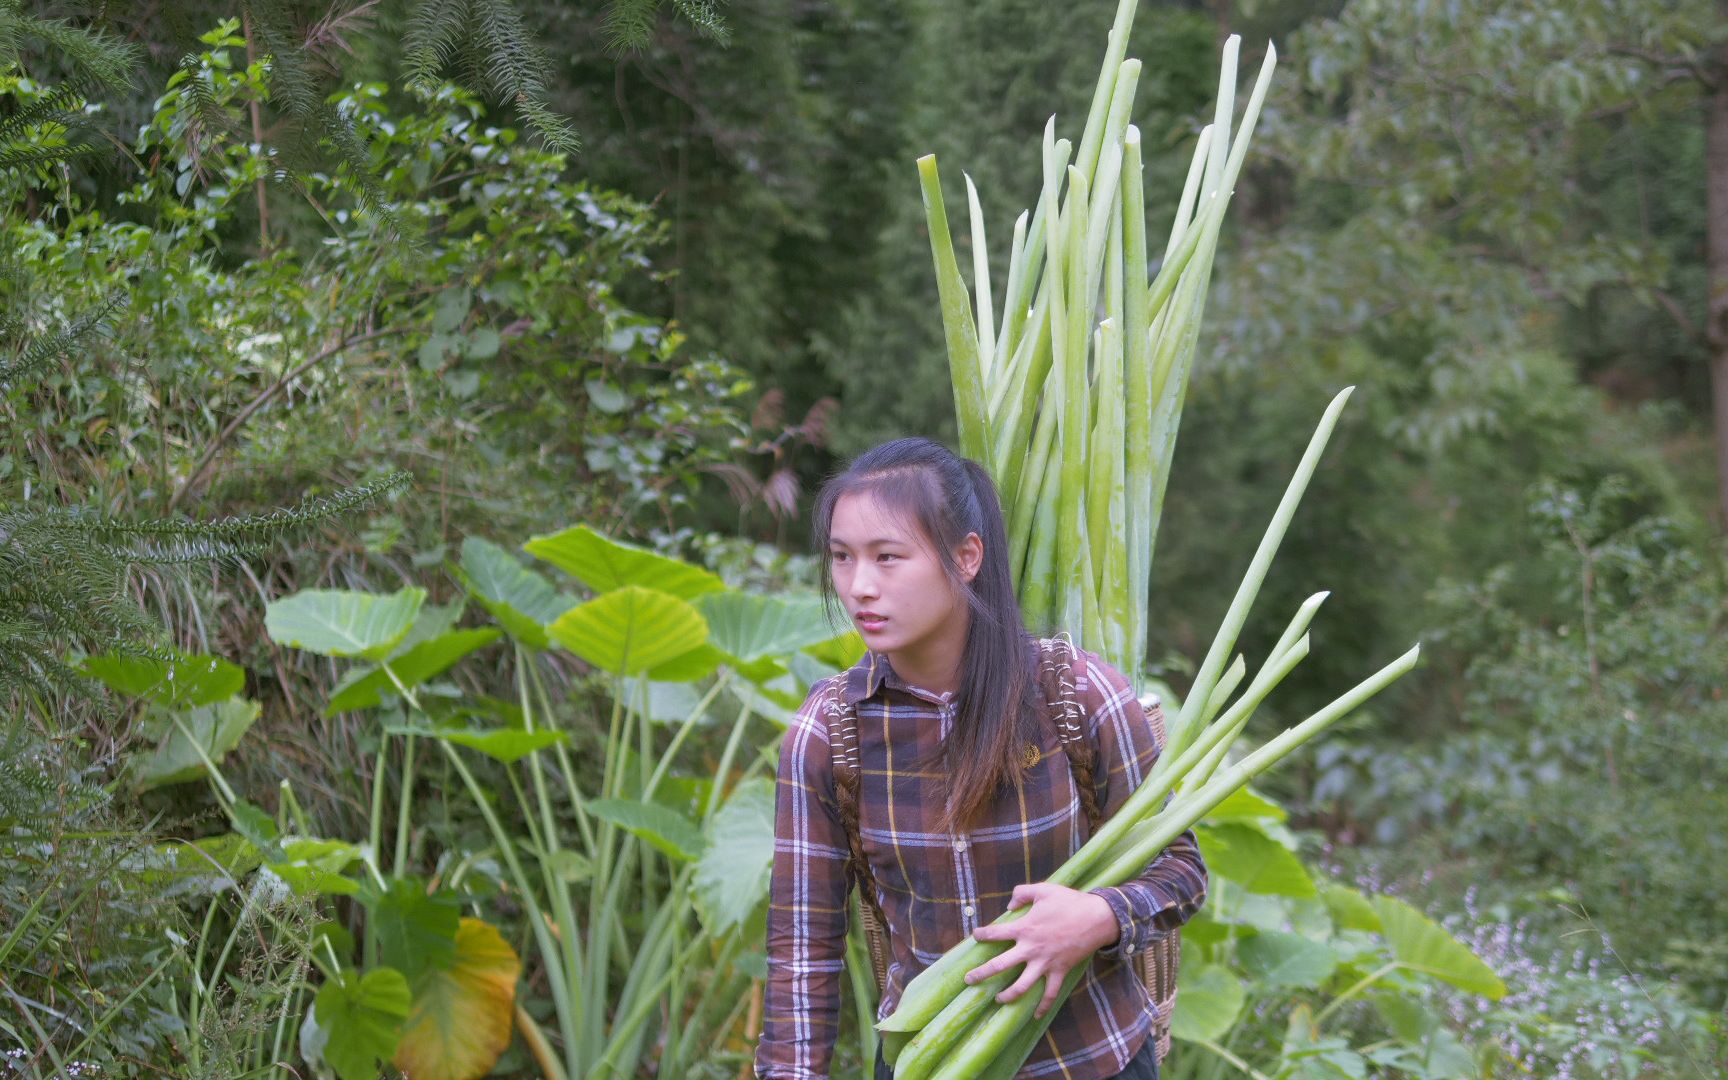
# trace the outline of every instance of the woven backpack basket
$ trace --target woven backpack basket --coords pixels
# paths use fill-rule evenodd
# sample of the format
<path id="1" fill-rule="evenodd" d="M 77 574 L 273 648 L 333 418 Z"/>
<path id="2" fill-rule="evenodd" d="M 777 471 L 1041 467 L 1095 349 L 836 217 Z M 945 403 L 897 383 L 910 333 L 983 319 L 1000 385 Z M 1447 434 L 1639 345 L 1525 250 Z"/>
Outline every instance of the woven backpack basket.
<path id="1" fill-rule="evenodd" d="M 1170 1051 L 1172 1013 L 1176 1002 L 1180 941 L 1179 932 L 1171 932 L 1132 959 L 1157 1011 L 1153 1034 L 1160 1063 Z M 1072 769 L 1074 764 L 1070 743 L 1084 736 L 1078 725 L 1069 722 L 1071 700 L 1055 686 L 1070 690 L 1073 684 L 1068 675 L 1073 648 L 1060 638 L 1042 642 L 1046 694 L 1053 720 Z M 889 958 L 887 926 L 876 898 L 873 876 L 859 858 L 849 858 L 848 865 L 859 890 L 861 923 L 867 943 L 873 977 L 879 995 L 885 991 Z M 827 709 L 831 750 L 836 786 L 849 785 L 855 800 L 859 782 L 857 712 L 843 700 L 837 683 Z M 1159 700 L 1154 694 L 1140 701 L 1161 747 L 1167 738 Z M 849 841 L 851 851 L 863 851 L 858 837 L 851 834 Z M 841 815 L 849 834 L 856 830 L 856 821 Z M 1090 829 L 1095 832 L 1100 822 L 1091 819 Z M 1076 773 L 1076 786 L 1082 782 Z"/>

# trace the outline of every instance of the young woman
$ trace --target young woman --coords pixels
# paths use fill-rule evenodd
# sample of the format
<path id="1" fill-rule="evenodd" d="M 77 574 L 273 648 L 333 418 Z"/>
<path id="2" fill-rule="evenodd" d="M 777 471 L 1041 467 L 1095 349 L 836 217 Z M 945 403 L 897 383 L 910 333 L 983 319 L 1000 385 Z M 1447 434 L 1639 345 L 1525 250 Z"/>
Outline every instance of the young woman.
<path id="1" fill-rule="evenodd" d="M 1004 954 L 967 974 L 969 983 L 1024 964 L 999 1001 L 1036 992 L 1042 1018 L 1069 969 L 1090 965 L 1019 1076 L 1155 1079 L 1154 1011 L 1131 958 L 1192 916 L 1204 900 L 1206 873 L 1191 832 L 1170 845 L 1130 884 L 1086 893 L 1045 881 L 1088 838 L 1085 806 L 1108 819 L 1147 773 L 1159 753 L 1153 729 L 1124 676 L 1090 653 L 1079 651 L 1072 665 L 1072 693 L 1084 738 L 1075 742 L 1094 791 L 1081 791 L 1040 687 L 1041 642 L 1025 633 L 1012 584 L 1004 522 L 994 486 L 983 469 L 928 439 L 891 441 L 862 455 L 821 489 L 814 522 L 830 600 L 842 604 L 869 649 L 857 666 L 815 685 L 785 738 L 779 762 L 775 851 L 767 939 L 769 971 L 755 1073 L 782 1080 L 827 1078 L 838 1026 L 848 912 L 849 815 L 888 930 L 890 965 L 879 1017 L 890 1014 L 909 980 L 965 936 L 1014 943 Z M 850 708 L 856 717 L 858 782 L 855 799 L 837 790 L 829 736 L 834 710 Z M 989 926 L 1004 910 L 1029 905 L 1030 912 L 1007 927 Z M 877 1077 L 889 1075 L 878 1055 Z"/>

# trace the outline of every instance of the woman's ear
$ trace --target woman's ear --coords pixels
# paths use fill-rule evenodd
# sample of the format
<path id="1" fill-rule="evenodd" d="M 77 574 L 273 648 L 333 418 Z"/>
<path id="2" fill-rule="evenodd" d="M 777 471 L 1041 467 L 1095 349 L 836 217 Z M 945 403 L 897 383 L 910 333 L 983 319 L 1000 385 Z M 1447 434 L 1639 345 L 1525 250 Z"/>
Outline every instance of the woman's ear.
<path id="1" fill-rule="evenodd" d="M 964 580 L 969 583 L 973 581 L 981 566 L 984 553 L 984 545 L 978 534 L 974 532 L 968 534 L 954 550 L 955 562 Z"/>

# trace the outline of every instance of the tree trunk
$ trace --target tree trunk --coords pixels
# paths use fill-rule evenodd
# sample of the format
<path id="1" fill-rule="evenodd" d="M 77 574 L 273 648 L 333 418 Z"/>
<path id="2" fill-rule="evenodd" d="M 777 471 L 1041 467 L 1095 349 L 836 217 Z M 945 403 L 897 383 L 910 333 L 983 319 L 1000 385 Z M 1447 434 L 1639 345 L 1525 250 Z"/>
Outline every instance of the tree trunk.
<path id="1" fill-rule="evenodd" d="M 1719 524 L 1728 531 L 1728 41 L 1717 45 L 1709 83 L 1705 88 L 1707 245 L 1708 289 L 1706 333 L 1713 404 L 1712 411 L 1716 454 Z M 1728 22 L 1728 0 L 1717 0 L 1718 16 Z"/>

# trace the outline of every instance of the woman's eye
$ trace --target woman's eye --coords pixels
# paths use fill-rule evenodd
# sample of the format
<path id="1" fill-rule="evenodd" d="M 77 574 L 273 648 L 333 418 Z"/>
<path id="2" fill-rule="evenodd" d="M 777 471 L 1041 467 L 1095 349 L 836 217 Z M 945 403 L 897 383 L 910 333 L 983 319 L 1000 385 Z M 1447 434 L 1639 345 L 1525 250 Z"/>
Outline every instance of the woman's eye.
<path id="1" fill-rule="evenodd" d="M 844 552 L 830 552 L 831 561 L 837 563 L 846 561 L 847 557 Z"/>
<path id="2" fill-rule="evenodd" d="M 891 553 L 882 553 L 878 555 L 878 561 L 885 561 L 898 559 L 901 556 Z"/>

